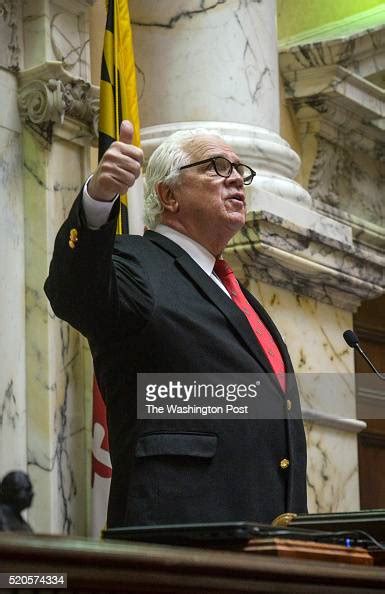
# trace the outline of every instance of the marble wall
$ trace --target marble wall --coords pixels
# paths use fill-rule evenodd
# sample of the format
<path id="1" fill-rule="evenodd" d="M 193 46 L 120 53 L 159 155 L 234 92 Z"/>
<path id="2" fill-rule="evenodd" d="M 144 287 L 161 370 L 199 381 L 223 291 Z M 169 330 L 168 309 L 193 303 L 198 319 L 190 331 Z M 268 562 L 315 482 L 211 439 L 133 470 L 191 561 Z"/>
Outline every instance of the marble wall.
<path id="1" fill-rule="evenodd" d="M 313 197 L 323 204 L 338 208 L 368 223 L 385 227 L 385 202 L 383 192 L 385 181 L 385 164 L 382 159 L 375 160 L 363 151 L 358 151 L 353 148 L 341 146 L 321 137 L 317 147 L 317 155 L 314 161 L 309 182 L 309 189 Z"/>
<path id="2" fill-rule="evenodd" d="M 45 146 L 34 132 L 25 127 L 23 136 L 25 211 L 26 270 L 25 276 L 26 290 L 27 397 L 28 415 L 28 469 L 36 491 L 35 501 L 29 516 L 31 524 L 43 532 L 86 533 L 86 494 L 90 478 L 89 463 L 90 452 L 87 448 L 84 390 L 85 386 L 83 355 L 83 339 L 65 323 L 54 316 L 42 289 L 47 273 L 56 234 L 61 223 L 66 216 L 85 174 L 83 148 L 55 137 L 51 145 Z"/>
<path id="3" fill-rule="evenodd" d="M 24 229 L 21 124 L 15 100 L 17 88 L 16 74 L 0 68 L 0 93 L 2 100 L 2 108 L 0 112 L 0 246 L 1 261 L 0 272 L 0 343 L 1 347 L 0 370 L 0 476 L 15 468 L 25 470 L 27 458 L 26 439 L 26 422 L 25 333 L 24 248 L 25 244 Z"/>
<path id="4" fill-rule="evenodd" d="M 86 534 L 89 522 L 89 488 L 91 477 L 91 398 L 92 376 L 89 352 L 82 337 L 53 315 L 43 290 L 57 230 L 65 217 L 82 182 L 89 171 L 89 145 L 94 134 L 95 106 L 94 90 L 87 81 L 89 69 L 88 1 L 52 2 L 41 0 L 21 3 L 11 0 L 1 5 L 0 24 L 2 54 L 0 76 L 1 109 L 0 114 L 0 190 L 2 206 L 0 214 L 1 285 L 0 360 L 0 477 L 10 470 L 28 470 L 36 494 L 28 518 L 35 531 Z"/>

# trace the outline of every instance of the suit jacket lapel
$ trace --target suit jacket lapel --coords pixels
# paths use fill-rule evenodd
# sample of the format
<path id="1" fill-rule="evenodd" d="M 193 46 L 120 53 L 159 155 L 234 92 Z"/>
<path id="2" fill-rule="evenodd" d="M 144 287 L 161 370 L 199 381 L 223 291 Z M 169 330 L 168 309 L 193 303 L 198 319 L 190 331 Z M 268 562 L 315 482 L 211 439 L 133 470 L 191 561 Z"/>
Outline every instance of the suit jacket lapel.
<path id="1" fill-rule="evenodd" d="M 235 333 L 245 345 L 253 356 L 268 374 L 274 375 L 273 370 L 247 319 L 241 311 L 223 291 L 218 287 L 185 251 L 176 244 L 160 234 L 151 231 L 145 232 L 145 237 L 158 244 L 161 248 L 166 250 L 176 258 L 176 263 L 194 282 L 205 294 L 208 299 L 219 309 L 220 309 L 231 325 Z M 272 322 L 270 320 L 269 329 Z"/>

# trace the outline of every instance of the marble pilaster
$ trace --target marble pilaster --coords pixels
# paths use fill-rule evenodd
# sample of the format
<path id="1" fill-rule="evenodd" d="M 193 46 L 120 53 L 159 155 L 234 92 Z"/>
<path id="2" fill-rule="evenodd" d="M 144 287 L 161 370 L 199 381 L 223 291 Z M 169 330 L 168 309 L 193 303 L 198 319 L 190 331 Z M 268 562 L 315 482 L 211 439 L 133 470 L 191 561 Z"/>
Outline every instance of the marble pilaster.
<path id="1" fill-rule="evenodd" d="M 28 469 L 37 494 L 30 515 L 30 521 L 37 530 L 46 532 L 85 533 L 85 509 L 87 478 L 85 471 L 87 466 L 86 429 L 85 413 L 82 338 L 62 321 L 54 317 L 42 289 L 48 267 L 57 230 L 70 207 L 84 173 L 82 149 L 55 139 L 50 147 L 44 148 L 36 135 L 26 128 L 23 135 L 24 159 L 24 180 L 27 252 L 26 257 L 26 305 L 28 405 Z"/>
<path id="2" fill-rule="evenodd" d="M 89 354 L 82 337 L 65 323 L 54 316 L 43 291 L 56 234 L 89 170 L 89 146 L 95 139 L 97 108 L 95 89 L 87 81 L 88 69 L 87 2 L 53 2 L 41 0 L 37 2 L 25 2 L 23 7 L 25 54 L 24 68 L 19 74 L 18 104 L 23 123 L 26 266 L 26 364 L 28 423 L 27 438 L 28 468 L 36 494 L 29 518 L 36 531 L 83 534 L 87 532 L 90 473 L 90 396 L 92 376 L 89 364 Z"/>
<path id="3" fill-rule="evenodd" d="M 1 199 L 0 220 L 0 250 L 1 256 L 0 279 L 0 343 L 1 347 L 0 370 L 0 477 L 10 470 L 25 470 L 27 461 L 26 446 L 26 413 L 25 344 L 24 239 L 24 218 L 22 177 L 21 126 L 16 104 L 17 82 L 15 75 L 7 69 L 0 69 L 0 94 L 4 105 L 0 111 L 0 195 Z"/>

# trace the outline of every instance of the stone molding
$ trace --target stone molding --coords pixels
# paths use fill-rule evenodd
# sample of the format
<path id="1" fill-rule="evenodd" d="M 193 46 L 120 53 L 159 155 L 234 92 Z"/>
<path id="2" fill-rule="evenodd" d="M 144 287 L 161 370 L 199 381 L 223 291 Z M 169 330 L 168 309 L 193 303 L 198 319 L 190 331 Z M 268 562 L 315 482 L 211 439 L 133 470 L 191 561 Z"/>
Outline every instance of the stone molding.
<path id="1" fill-rule="evenodd" d="M 96 143 L 98 132 L 99 104 L 99 88 L 83 80 L 73 77 L 63 68 L 60 62 L 48 62 L 41 66 L 24 71 L 19 73 L 19 81 L 18 102 L 21 118 L 46 140 L 52 141 L 53 125 L 66 126 L 67 120 L 74 122 L 79 126 L 79 133 L 76 140 L 82 144 Z"/>
<path id="2" fill-rule="evenodd" d="M 381 253 L 384 249 L 385 243 L 385 229 L 383 225 L 372 223 L 341 209 L 325 203 L 318 199 L 313 199 L 313 204 L 318 211 L 323 213 L 327 216 L 346 225 L 351 229 L 353 240 L 360 244 L 360 250 L 363 255 L 367 249 L 367 255 L 368 259 L 372 259 L 371 251 L 373 248 Z"/>
<path id="3" fill-rule="evenodd" d="M 359 433 L 367 428 L 367 423 L 362 420 L 338 417 L 313 409 L 302 407 L 302 416 L 305 423 L 310 423 L 327 427 L 345 432 L 354 433 Z"/>
<path id="4" fill-rule="evenodd" d="M 300 123 L 300 132 L 303 137 L 311 126 L 321 136 L 342 147 L 353 146 L 359 150 L 363 150 L 375 159 L 385 160 L 385 136 L 382 127 L 385 123 L 385 91 L 363 78 L 340 66 L 336 65 L 306 69 L 296 73 L 285 73 L 285 83 L 286 95 L 294 106 L 297 118 Z"/>
<path id="5" fill-rule="evenodd" d="M 378 252 L 376 258 L 372 252 L 353 242 L 343 241 L 337 226 L 335 239 L 312 224 L 310 216 L 308 225 L 293 223 L 294 216 L 281 216 L 264 210 L 257 212 L 249 212 L 246 224 L 241 233 L 237 234 L 228 247 L 227 256 L 237 276 L 247 285 L 250 279 L 281 287 L 291 292 L 311 297 L 321 302 L 350 311 L 356 311 L 362 301 L 382 295 L 385 285 L 385 255 Z M 309 211 L 317 223 L 328 226 L 336 221 L 320 215 L 317 222 L 317 213 Z"/>
<path id="6" fill-rule="evenodd" d="M 317 42 L 282 48 L 280 54 L 280 69 L 284 80 L 286 97 L 292 103 L 300 124 L 302 136 L 306 135 L 309 129 L 321 136 L 342 147 L 354 147 L 367 153 L 374 159 L 385 160 L 385 92 L 384 88 L 385 58 L 385 25 L 343 39 Z"/>
<path id="7" fill-rule="evenodd" d="M 0 47 L 1 51 L 0 63 L 3 67 L 16 72 L 20 69 L 20 60 L 21 50 L 19 42 L 18 22 L 19 18 L 20 4 L 15 0 L 0 0 Z"/>
<path id="8" fill-rule="evenodd" d="M 323 41 L 317 40 L 301 43 L 280 46 L 280 70 L 284 73 L 294 73 L 309 69 L 333 65 L 339 65 L 364 78 L 385 70 L 385 44 L 384 25 L 373 29 L 365 30 L 355 34 L 341 38 Z"/>
<path id="9" fill-rule="evenodd" d="M 371 30 L 375 34 L 380 24 L 383 24 L 384 9 L 383 4 L 372 8 L 346 17 L 314 28 L 299 32 L 300 33 L 279 40 L 279 46 L 280 50 L 295 47 L 301 45 L 324 42 L 330 41 L 331 49 L 341 47 L 343 43 L 352 38 L 360 39 L 363 34 L 359 32 Z"/>
<path id="10" fill-rule="evenodd" d="M 280 68 L 284 80 L 286 97 L 293 107 L 298 122 L 302 144 L 309 160 L 307 166 L 310 173 L 308 185 L 315 211 L 336 222 L 341 223 L 351 231 L 352 243 L 332 252 L 330 242 L 319 243 L 312 230 L 306 249 L 297 247 L 303 242 L 303 234 L 297 235 L 295 251 L 285 259 L 294 260 L 286 266 L 296 271 L 297 278 L 288 280 L 303 286 L 302 292 L 309 294 L 305 276 L 301 278 L 297 257 L 308 261 L 307 266 L 312 268 L 317 282 L 311 289 L 312 293 L 320 293 L 320 299 L 354 311 L 361 301 L 376 297 L 384 293 L 385 235 L 380 205 L 381 197 L 382 164 L 385 160 L 385 92 L 384 88 L 385 56 L 385 27 L 383 26 L 341 39 L 309 43 L 280 49 Z M 361 211 L 357 205 L 365 196 L 364 184 L 369 197 Z M 353 154 L 364 155 L 358 169 Z M 307 253 L 310 244 L 314 246 L 311 265 Z M 340 167 L 351 165 L 344 178 Z M 297 230 L 291 228 L 289 232 L 292 242 Z M 316 255 L 316 244 L 323 262 Z M 314 265 L 320 268 L 316 275 Z M 328 274 L 324 269 L 328 261 Z M 354 209 L 350 210 L 354 198 Z"/>

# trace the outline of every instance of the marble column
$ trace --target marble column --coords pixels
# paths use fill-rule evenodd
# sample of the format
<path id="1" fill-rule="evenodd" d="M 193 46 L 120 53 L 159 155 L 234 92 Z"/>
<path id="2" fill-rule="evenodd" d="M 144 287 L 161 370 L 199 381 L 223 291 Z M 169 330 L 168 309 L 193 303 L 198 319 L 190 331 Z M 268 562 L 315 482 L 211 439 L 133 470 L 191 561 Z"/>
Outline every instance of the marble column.
<path id="1" fill-rule="evenodd" d="M 26 267 L 25 275 L 26 311 L 27 444 L 28 468 L 36 494 L 28 520 L 36 531 L 81 534 L 87 533 L 88 496 L 91 476 L 90 467 L 90 413 L 89 406 L 92 376 L 89 367 L 89 354 L 82 337 L 65 323 L 54 316 L 43 290 L 56 234 L 89 170 L 89 144 L 95 141 L 96 108 L 97 90 L 89 84 L 88 28 L 87 13 L 90 4 L 84 1 L 56 2 L 36 0 L 23 2 L 24 66 L 19 73 L 18 106 L 23 122 L 23 130 Z"/>
<path id="2" fill-rule="evenodd" d="M 21 127 L 16 101 L 17 79 L 7 59 L 7 46 L 11 38 L 10 22 L 0 17 L 0 53 L 1 57 L 0 80 L 0 94 L 2 98 L 2 107 L 0 111 L 0 243 L 1 264 L 0 271 L 0 345 L 1 349 L 0 366 L 0 478 L 7 472 L 14 470 L 26 470 L 26 409 L 25 386 L 25 303 L 24 280 L 24 220 L 22 178 Z"/>
<path id="3" fill-rule="evenodd" d="M 341 332 L 352 325 L 352 305 L 348 286 L 343 292 L 349 272 L 340 253 L 352 249 L 352 235 L 350 227 L 315 210 L 309 193 L 295 181 L 300 165 L 299 157 L 279 134 L 279 80 L 277 38 L 275 27 L 275 2 L 244 0 L 181 1 L 175 0 L 130 0 L 136 58 L 142 145 L 147 159 L 162 139 L 176 130 L 203 127 L 221 134 L 245 162 L 257 171 L 256 179 L 247 191 L 248 213 L 246 229 L 231 242 L 227 255 L 238 275 L 269 310 L 285 337 L 297 372 L 303 376 L 302 399 L 307 418 L 309 457 L 308 479 L 310 511 L 356 509 L 358 505 L 356 434 L 363 426 L 355 420 L 353 354 L 342 341 Z M 334 394 L 333 407 L 322 395 L 325 389 Z M 337 417 L 345 419 L 338 426 Z"/>
<path id="4" fill-rule="evenodd" d="M 202 2 L 198 0 L 178 1 L 148 0 L 144 3 L 139 0 L 130 1 L 131 18 L 135 39 L 135 55 L 139 70 L 138 81 L 141 120 L 144 127 L 166 123 L 196 120 L 234 122 L 259 126 L 275 132 L 279 132 L 278 85 L 278 66 L 276 46 L 275 13 L 274 2 L 262 2 L 222 0 Z"/>

